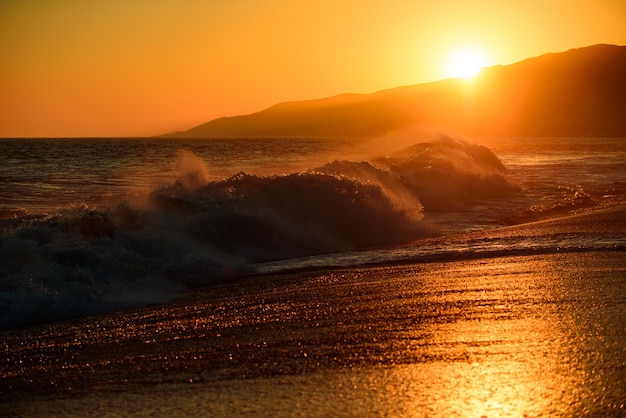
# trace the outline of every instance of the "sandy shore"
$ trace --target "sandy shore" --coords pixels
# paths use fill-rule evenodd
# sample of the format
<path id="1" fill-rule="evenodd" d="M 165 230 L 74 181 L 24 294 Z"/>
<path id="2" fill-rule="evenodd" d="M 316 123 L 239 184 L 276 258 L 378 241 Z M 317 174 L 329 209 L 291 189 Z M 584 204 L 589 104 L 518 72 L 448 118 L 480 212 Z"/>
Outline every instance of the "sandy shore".
<path id="1" fill-rule="evenodd" d="M 578 415 L 625 416 L 626 408 L 626 210 L 617 208 L 590 214 L 442 239 L 441 245 L 474 240 L 550 239 L 605 235 L 622 244 L 600 250 L 571 247 L 513 253 L 497 251 L 466 259 L 453 254 L 441 260 L 262 276 L 191 292 L 185 299 L 172 304 L 15 331 L 0 333 L 0 409 L 5 415 L 40 416 L 190 416 L 501 416 Z"/>

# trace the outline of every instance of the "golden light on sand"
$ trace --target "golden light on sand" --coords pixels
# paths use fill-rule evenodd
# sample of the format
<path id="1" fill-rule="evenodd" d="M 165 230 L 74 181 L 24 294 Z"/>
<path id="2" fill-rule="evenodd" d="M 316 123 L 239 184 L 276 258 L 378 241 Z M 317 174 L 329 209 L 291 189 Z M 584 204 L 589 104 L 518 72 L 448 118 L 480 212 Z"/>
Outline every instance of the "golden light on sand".
<path id="1" fill-rule="evenodd" d="M 448 77 L 469 79 L 475 76 L 480 72 L 482 68 L 488 65 L 488 58 L 485 52 L 477 48 L 471 47 L 463 47 L 452 52 L 449 56 L 446 67 L 446 74 Z"/>

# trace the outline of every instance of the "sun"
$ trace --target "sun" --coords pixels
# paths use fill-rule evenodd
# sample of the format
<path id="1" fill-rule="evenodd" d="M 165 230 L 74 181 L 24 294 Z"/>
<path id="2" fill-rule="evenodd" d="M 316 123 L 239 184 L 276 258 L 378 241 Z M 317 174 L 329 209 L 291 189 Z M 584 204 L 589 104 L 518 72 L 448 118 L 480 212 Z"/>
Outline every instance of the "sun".
<path id="1" fill-rule="evenodd" d="M 477 75 L 488 63 L 488 59 L 484 52 L 476 48 L 467 47 L 455 50 L 448 58 L 446 68 L 446 73 L 448 77 L 470 79 Z"/>

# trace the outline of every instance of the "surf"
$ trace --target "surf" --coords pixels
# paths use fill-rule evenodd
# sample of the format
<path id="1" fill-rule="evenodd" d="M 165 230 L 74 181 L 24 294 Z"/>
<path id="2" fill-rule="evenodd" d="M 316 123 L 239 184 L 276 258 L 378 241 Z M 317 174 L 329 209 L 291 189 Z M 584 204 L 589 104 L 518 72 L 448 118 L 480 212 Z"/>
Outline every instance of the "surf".
<path id="1" fill-rule="evenodd" d="M 420 261 L 443 255 L 458 257 L 461 253 L 488 251 L 482 248 L 469 248 L 461 242 L 427 241 L 450 232 L 450 225 L 457 221 L 454 231 L 471 230 L 476 225 L 502 226 L 548 216 L 562 216 L 573 210 L 595 208 L 600 198 L 580 188 L 551 204 L 549 200 L 530 207 L 521 182 L 509 180 L 514 174 L 491 149 L 454 136 L 440 136 L 417 141 L 399 150 L 391 146 L 366 159 L 345 157 L 278 174 L 239 172 L 215 179 L 214 168 L 192 150 L 171 151 L 176 155 L 171 177 L 160 175 L 160 181 L 136 203 L 125 200 L 107 207 L 79 201 L 55 210 L 41 211 L 16 210 L 0 221 L 0 328 L 11 328 L 163 303 L 179 297 L 188 289 L 236 280 L 251 274 L 319 266 L 354 265 L 411 259 Z M 525 252 L 509 240 L 507 244 Z"/>

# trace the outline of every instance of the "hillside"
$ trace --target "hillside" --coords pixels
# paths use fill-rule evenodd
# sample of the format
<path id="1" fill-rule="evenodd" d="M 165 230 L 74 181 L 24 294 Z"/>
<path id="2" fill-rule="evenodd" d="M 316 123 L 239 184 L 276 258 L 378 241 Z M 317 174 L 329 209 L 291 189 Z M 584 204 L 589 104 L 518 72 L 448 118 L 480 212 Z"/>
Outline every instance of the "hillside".
<path id="1" fill-rule="evenodd" d="M 486 68 L 473 80 L 449 79 L 436 82 L 400 87 L 369 94 L 347 94 L 322 99 L 282 103 L 253 114 L 216 119 L 186 131 L 169 135 L 184 137 L 368 137 L 381 135 L 409 127 L 443 127 L 456 130 L 470 136 L 626 136 L 626 46 L 597 45 L 559 53 L 546 54 L 510 65 Z"/>

